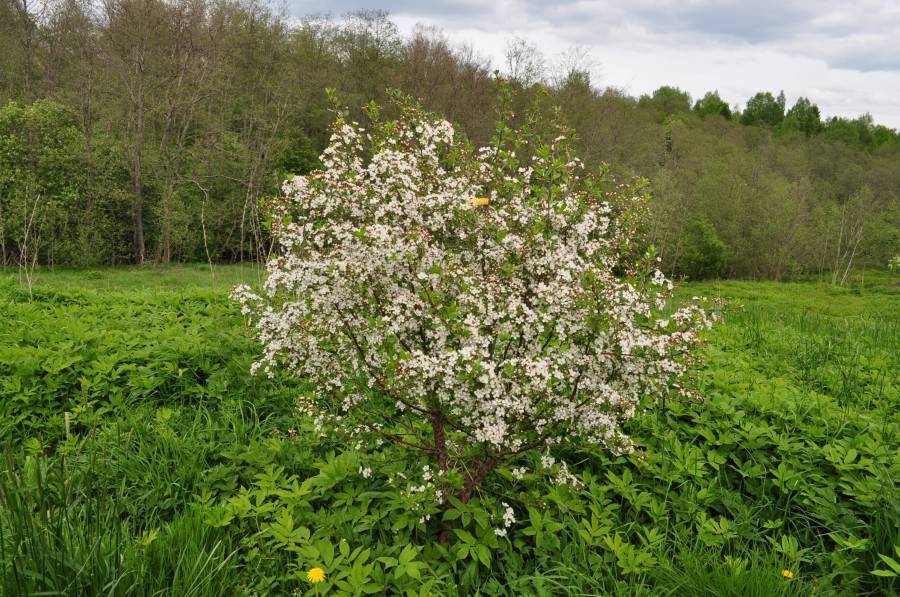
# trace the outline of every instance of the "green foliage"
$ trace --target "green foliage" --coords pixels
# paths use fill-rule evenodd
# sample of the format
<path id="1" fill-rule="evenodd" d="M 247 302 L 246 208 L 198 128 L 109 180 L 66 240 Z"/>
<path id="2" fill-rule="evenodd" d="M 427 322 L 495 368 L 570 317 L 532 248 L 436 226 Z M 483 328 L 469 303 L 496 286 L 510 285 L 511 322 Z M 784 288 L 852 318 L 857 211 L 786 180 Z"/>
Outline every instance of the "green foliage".
<path id="1" fill-rule="evenodd" d="M 116 230 L 117 220 L 123 217 L 124 175 L 116 148 L 100 143 L 89 149 L 77 116 L 70 108 L 51 100 L 39 100 L 27 106 L 10 103 L 0 108 L 0 264 L 25 261 L 26 254 L 36 256 L 40 263 L 79 265 L 89 265 L 116 258 L 122 252 L 123 238 Z"/>
<path id="2" fill-rule="evenodd" d="M 456 501 L 445 511 L 417 500 L 401 475 L 413 478 L 413 465 L 380 447 L 335 442 L 316 433 L 313 421 L 296 417 L 292 398 L 307 389 L 286 379 L 247 378 L 246 369 L 257 348 L 242 338 L 241 319 L 224 294 L 232 282 L 255 279 L 254 271 L 194 268 L 37 273 L 33 301 L 9 280 L 0 287 L 3 398 L 30 415 L 21 421 L 11 407 L 4 412 L 4 461 L 0 484 L 0 591 L 4 594 L 215 595 L 316 594 L 305 573 L 316 565 L 326 572 L 317 594 L 490 595 L 774 595 L 895 594 L 900 522 L 897 443 L 900 426 L 900 353 L 900 288 L 894 275 L 868 273 L 852 290 L 806 283 L 694 282 L 680 292 L 729 299 L 723 322 L 712 330 L 696 387 L 705 399 L 701 405 L 672 396 L 665 405 L 633 419 L 630 430 L 642 451 L 620 458 L 594 450 L 566 454 L 583 489 L 554 484 L 531 462 L 521 482 L 507 482 L 516 472 L 506 469 L 467 505 Z M 516 520 L 501 538 L 503 501 L 512 507 Z M 11 356 L 21 346 L 26 357 L 20 369 Z M 448 543 L 434 541 L 449 528 Z"/>
<path id="3" fill-rule="evenodd" d="M 103 279 L 94 279 L 98 291 L 71 287 L 57 289 L 40 286 L 30 295 L 6 279 L 1 288 L 7 299 L 0 307 L 6 325 L 0 332 L 0 442 L 23 433 L 45 443 L 55 443 L 64 435 L 63 414 L 70 413 L 69 424 L 73 432 L 91 428 L 112 413 L 133 403 L 160 400 L 171 406 L 173 400 L 183 403 L 215 399 L 233 391 L 246 395 L 272 395 L 275 385 L 258 378 L 247 378 L 238 372 L 252 363 L 252 342 L 243 338 L 231 306 L 221 292 L 148 289 L 144 291 L 103 289 Z M 284 396 L 296 384 L 282 382 Z"/>
<path id="4" fill-rule="evenodd" d="M 884 554 L 879 554 L 880 558 L 886 566 L 872 571 L 872 574 L 879 576 L 893 578 L 900 577 L 900 545 L 896 545 L 894 549 L 897 559 L 896 559 Z"/>
<path id="5" fill-rule="evenodd" d="M 304 175 L 320 166 L 318 149 L 314 142 L 301 131 L 297 131 L 295 138 L 285 140 L 284 148 L 281 152 L 275 165 L 282 178 L 289 178 L 294 175 Z"/>
<path id="6" fill-rule="evenodd" d="M 807 98 L 800 97 L 795 104 L 787 113 L 782 123 L 783 130 L 792 131 L 800 131 L 808 137 L 820 131 L 822 126 L 819 109 L 816 105 L 811 103 Z"/>
<path id="7" fill-rule="evenodd" d="M 707 93 L 694 104 L 693 111 L 703 118 L 713 114 L 717 114 L 730 121 L 732 117 L 732 112 L 729 104 L 720 98 L 717 91 Z"/>
<path id="8" fill-rule="evenodd" d="M 782 90 L 777 98 L 770 92 L 760 92 L 749 99 L 745 108 L 741 115 L 740 122 L 745 125 L 766 125 L 772 127 L 776 127 L 784 120 L 786 99 Z"/>
<path id="9" fill-rule="evenodd" d="M 692 279 L 701 279 L 720 276 L 723 272 L 728 262 L 728 249 L 718 236 L 714 227 L 703 219 L 695 219 L 688 225 L 684 238 L 684 259 L 681 268 L 684 273 Z"/>
<path id="10" fill-rule="evenodd" d="M 50 235 L 56 236 L 68 227 L 70 215 L 80 211 L 80 179 L 84 164 L 80 159 L 83 145 L 82 136 L 74 115 L 66 108 L 51 101 L 38 101 L 24 108 L 12 102 L 0 109 L 0 227 L 4 263 L 11 257 L 27 260 L 27 256 L 38 251 L 43 237 Z M 71 255 L 63 253 L 62 257 L 67 260 Z"/>
<path id="11" fill-rule="evenodd" d="M 458 49 L 438 30 L 421 27 L 406 37 L 384 11 L 362 10 L 340 19 L 313 17 L 290 21 L 260 2 L 213 0 L 201 11 L 190 0 L 149 1 L 133 12 L 129 0 L 112 0 L 99 4 L 64 2 L 47 5 L 0 3 L 0 109 L 4 114 L 0 145 L 15 148 L 0 156 L 0 264 L 20 264 L 25 213 L 39 214 L 29 254 L 43 264 L 85 267 L 129 263 L 264 260 L 270 242 L 259 200 L 277 193 L 285 176 L 315 169 L 332 120 L 325 88 L 333 88 L 347 102 L 350 118 L 368 126 L 365 106 L 396 88 L 423 101 L 424 107 L 447 117 L 476 147 L 491 139 L 498 83 L 477 49 Z M 537 56 L 522 57 L 535 71 L 513 84 L 521 92 L 512 105 L 520 120 L 535 97 L 544 94 L 576 130 L 576 148 L 590 170 L 610 162 L 621 180 L 635 175 L 653 181 L 662 209 L 653 211 L 653 242 L 670 271 L 677 272 L 677 247 L 691 220 L 704 217 L 731 251 L 728 276 L 778 279 L 831 269 L 839 242 L 842 202 L 868 185 L 875 197 L 854 265 L 881 268 L 896 253 L 900 234 L 899 133 L 864 116 L 824 118 L 810 98 L 800 98 L 787 114 L 784 96 L 761 92 L 749 100 L 743 114 L 735 113 L 715 91 L 693 102 L 687 93 L 669 85 L 636 99 L 615 88 L 600 89 L 576 52 L 551 84 L 540 81 Z M 533 51 L 524 39 L 520 50 Z"/>
<path id="12" fill-rule="evenodd" d="M 643 95 L 638 102 L 639 106 L 651 110 L 657 114 L 656 119 L 661 122 L 667 117 L 675 114 L 691 112 L 691 98 L 688 93 L 678 88 L 669 86 L 664 86 L 655 90 L 652 95 Z"/>
<path id="13" fill-rule="evenodd" d="M 189 508 L 161 528 L 149 528 L 142 532 L 132 526 L 132 521 L 143 527 L 152 520 L 123 519 L 121 496 L 105 492 L 97 486 L 90 471 L 68 465 L 63 457 L 52 461 L 40 454 L 24 456 L 21 468 L 11 467 L 4 472 L 0 484 L 0 588 L 4 595 L 56 594 L 61 595 L 118 595 L 141 594 L 220 595 L 225 593 L 237 577 L 227 537 L 205 524 L 196 512 Z M 91 455 L 81 466 L 95 466 L 99 464 Z"/>
<path id="14" fill-rule="evenodd" d="M 883 145 L 892 143 L 896 144 L 900 139 L 898 132 L 883 126 L 875 124 L 871 115 L 866 114 L 855 119 L 832 117 L 827 120 L 822 129 L 825 137 L 853 146 L 863 149 L 873 149 Z"/>

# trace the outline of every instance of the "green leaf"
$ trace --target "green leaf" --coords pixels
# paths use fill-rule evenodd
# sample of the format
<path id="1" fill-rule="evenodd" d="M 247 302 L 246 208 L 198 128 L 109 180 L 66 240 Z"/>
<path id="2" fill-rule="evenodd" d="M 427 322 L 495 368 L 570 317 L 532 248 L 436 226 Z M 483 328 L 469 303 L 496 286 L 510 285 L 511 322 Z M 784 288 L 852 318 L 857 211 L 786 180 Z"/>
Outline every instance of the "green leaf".
<path id="1" fill-rule="evenodd" d="M 476 547 L 478 559 L 486 566 L 490 566 L 491 560 L 491 553 L 489 549 L 484 544 L 480 544 Z"/>

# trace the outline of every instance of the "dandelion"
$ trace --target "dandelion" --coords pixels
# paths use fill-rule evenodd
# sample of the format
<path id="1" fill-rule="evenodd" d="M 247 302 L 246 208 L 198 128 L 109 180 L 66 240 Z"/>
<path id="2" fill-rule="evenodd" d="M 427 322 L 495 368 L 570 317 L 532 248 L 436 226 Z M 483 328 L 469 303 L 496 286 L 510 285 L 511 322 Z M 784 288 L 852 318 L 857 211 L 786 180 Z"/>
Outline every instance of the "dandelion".
<path id="1" fill-rule="evenodd" d="M 317 584 L 323 582 L 325 579 L 325 574 L 323 569 L 319 567 L 313 567 L 307 572 L 306 577 L 307 581 L 313 584 Z"/>
<path id="2" fill-rule="evenodd" d="M 782 576 L 787 579 L 793 579 L 794 577 L 794 573 L 788 569 L 784 569 L 782 572 Z"/>

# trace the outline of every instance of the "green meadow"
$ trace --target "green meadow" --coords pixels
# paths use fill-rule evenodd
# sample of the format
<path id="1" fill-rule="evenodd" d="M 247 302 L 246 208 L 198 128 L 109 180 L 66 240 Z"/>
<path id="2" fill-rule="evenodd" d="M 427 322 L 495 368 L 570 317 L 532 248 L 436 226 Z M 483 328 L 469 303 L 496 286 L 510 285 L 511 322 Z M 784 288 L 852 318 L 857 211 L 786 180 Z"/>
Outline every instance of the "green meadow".
<path id="1" fill-rule="evenodd" d="M 30 289 L 13 269 L 0 273 L 0 594 L 5 595 L 533 595 L 893 595 L 900 584 L 900 274 L 860 272 L 843 289 L 815 279 L 790 283 L 735 281 L 684 284 L 678 295 L 724 299 L 719 323 L 709 332 L 693 382 L 702 402 L 673 397 L 648 407 L 627 429 L 641 449 L 626 458 L 591 449 L 565 454 L 583 487 L 579 490 L 556 486 L 537 476 L 516 483 L 500 473 L 482 488 L 512 504 L 517 521 L 505 539 L 494 534 L 476 499 L 445 514 L 459 521 L 450 544 L 435 541 L 443 521 L 412 512 L 385 474 L 363 478 L 355 448 L 320 435 L 295 412 L 294 399 L 310 389 L 301 379 L 249 375 L 259 348 L 227 291 L 238 282 L 257 284 L 261 274 L 255 266 L 185 266 L 36 272 Z M 325 583 L 308 584 L 305 572 L 315 564 L 325 569 Z"/>

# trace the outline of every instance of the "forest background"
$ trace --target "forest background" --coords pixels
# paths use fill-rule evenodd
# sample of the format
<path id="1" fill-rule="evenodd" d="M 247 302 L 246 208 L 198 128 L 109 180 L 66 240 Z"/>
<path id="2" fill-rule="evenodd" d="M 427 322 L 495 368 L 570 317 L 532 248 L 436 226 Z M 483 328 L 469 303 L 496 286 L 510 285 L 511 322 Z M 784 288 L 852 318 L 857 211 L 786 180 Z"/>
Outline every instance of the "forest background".
<path id="1" fill-rule="evenodd" d="M 870 116 L 825 118 L 807 97 L 788 107 L 783 93 L 759 92 L 741 107 L 728 105 L 713 90 L 699 99 L 668 85 L 638 99 L 590 79 L 589 57 L 577 50 L 550 59 L 526 39 L 509 40 L 505 65 L 493 65 L 474 48 L 454 45 L 438 30 L 421 27 L 405 37 L 385 11 L 362 11 L 343 16 L 291 19 L 254 0 L 49 0 L 0 0 L 0 265 L 85 267 L 141 263 L 261 261 L 270 250 L 264 199 L 278 192 L 283 178 L 315 169 L 332 120 L 327 87 L 362 121 L 366 104 L 397 88 L 444 115 L 476 145 L 491 136 L 499 81 L 517 88 L 520 111 L 536 100 L 557 106 L 578 134 L 577 147 L 590 168 L 608 164 L 618 178 L 647 177 L 653 194 L 646 243 L 657 246 L 668 274 L 693 278 L 726 277 L 780 279 L 814 274 L 842 284 L 853 269 L 884 268 L 900 251 L 900 132 L 875 123 Z"/>

